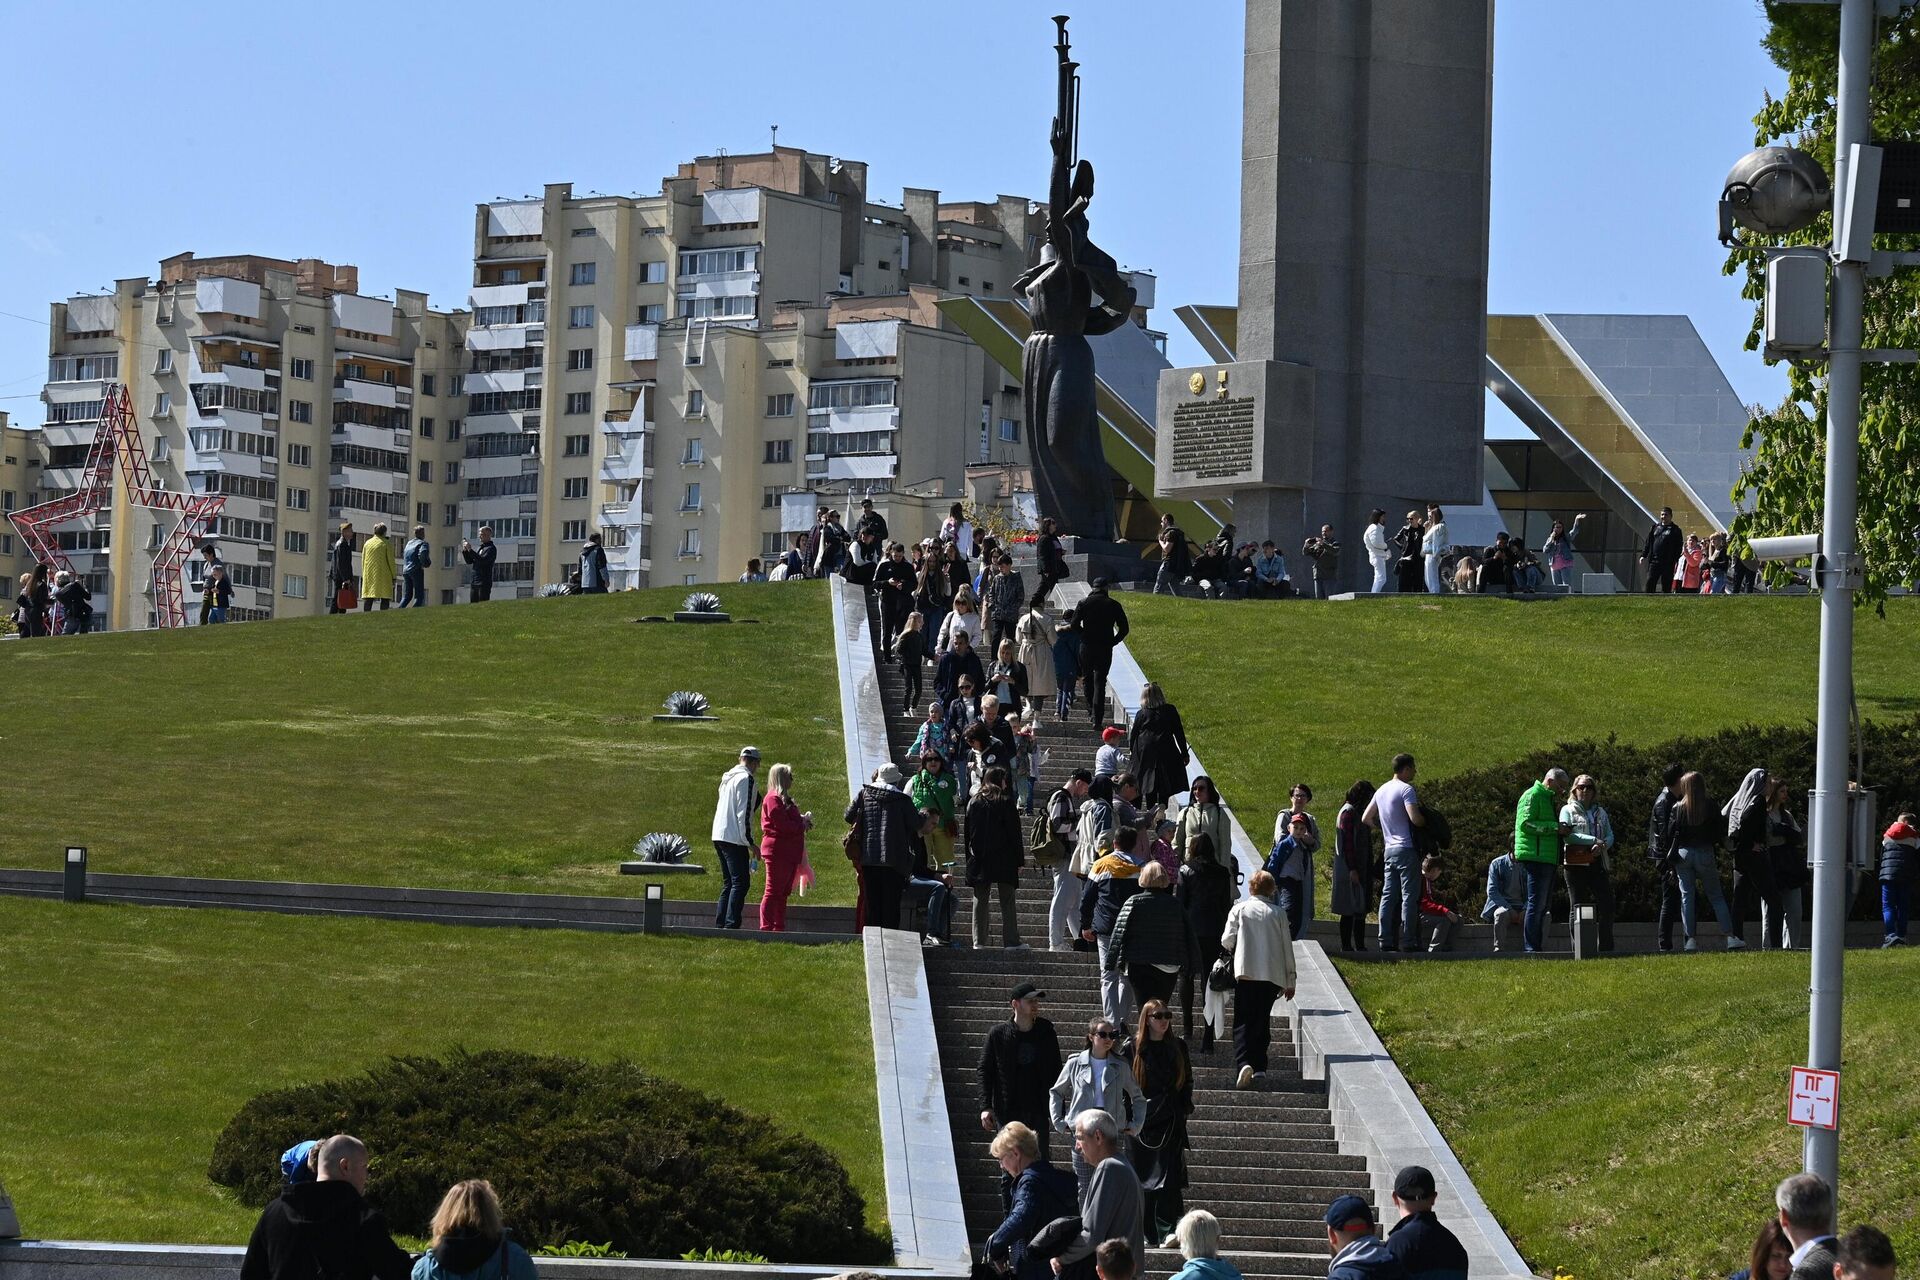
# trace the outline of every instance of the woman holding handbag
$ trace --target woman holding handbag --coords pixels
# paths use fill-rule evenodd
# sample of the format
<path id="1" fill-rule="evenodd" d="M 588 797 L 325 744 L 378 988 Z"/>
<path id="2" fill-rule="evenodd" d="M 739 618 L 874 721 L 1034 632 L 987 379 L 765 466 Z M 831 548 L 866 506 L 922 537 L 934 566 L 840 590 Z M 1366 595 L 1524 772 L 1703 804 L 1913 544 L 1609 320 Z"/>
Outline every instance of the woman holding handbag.
<path id="1" fill-rule="evenodd" d="M 1172 1012 L 1164 1000 L 1150 998 L 1142 1006 L 1133 1048 L 1132 1071 L 1146 1101 L 1146 1118 L 1129 1148 L 1129 1157 L 1144 1192 L 1145 1233 L 1149 1244 L 1162 1239 L 1162 1247 L 1176 1247 L 1172 1234 L 1184 1211 L 1182 1193 L 1188 1184 L 1185 1152 L 1190 1146 L 1186 1122 L 1194 1109 L 1193 1071 L 1186 1043 L 1172 1031 Z"/>
<path id="2" fill-rule="evenodd" d="M 354 589 L 353 560 L 355 537 L 352 522 L 343 522 L 336 540 L 329 549 L 329 583 L 331 590 L 329 613 L 336 614 L 354 611 L 357 607 L 357 594 Z"/>
<path id="3" fill-rule="evenodd" d="M 767 793 L 762 802 L 760 854 L 766 868 L 759 926 L 761 931 L 785 932 L 787 901 L 793 890 L 796 878 L 806 860 L 805 835 L 812 825 L 811 815 L 801 811 L 791 797 L 793 770 L 791 764 L 775 763 L 769 771 Z"/>
<path id="4" fill-rule="evenodd" d="M 1231 907 L 1220 944 L 1231 960 L 1235 980 L 1233 1022 L 1236 1062 L 1240 1065 L 1235 1087 L 1248 1090 L 1264 1077 L 1269 1063 L 1272 1007 L 1277 997 L 1293 998 L 1297 980 L 1291 939 L 1285 918 L 1274 903 L 1278 885 L 1270 874 L 1261 869 L 1248 881 L 1249 896 Z"/>

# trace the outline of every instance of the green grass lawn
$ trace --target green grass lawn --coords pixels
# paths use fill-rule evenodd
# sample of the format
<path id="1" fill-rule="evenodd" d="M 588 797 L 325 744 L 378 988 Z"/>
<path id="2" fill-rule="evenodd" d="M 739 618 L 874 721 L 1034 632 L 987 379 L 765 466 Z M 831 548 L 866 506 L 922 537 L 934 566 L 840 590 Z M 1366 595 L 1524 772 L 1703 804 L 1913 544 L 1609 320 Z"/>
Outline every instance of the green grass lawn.
<path id="1" fill-rule="evenodd" d="M 1335 963 L 1489 1205 L 1537 1272 L 1565 1268 L 1581 1280 L 1717 1280 L 1745 1266 L 1752 1239 L 1771 1211 L 1773 1185 L 1801 1167 L 1800 1131 L 1785 1123 L 1788 1068 L 1805 1062 L 1808 956 L 1778 952 L 1740 955 L 1656 956 L 1582 964 L 1499 961 L 1380 965 Z M 1920 1256 L 1920 1169 L 1912 1148 L 1920 1122 L 1920 1023 L 1912 1012 L 1920 955 L 1866 951 L 1847 954 L 1840 1200 L 1843 1226 L 1871 1222 L 1889 1232 L 1906 1263 Z"/>
<path id="2" fill-rule="evenodd" d="M 709 836 L 717 780 L 746 742 L 797 769 L 797 798 L 837 829 L 846 800 L 837 679 L 824 583 L 727 586 L 719 592 L 730 613 L 759 625 L 635 625 L 631 619 L 677 609 L 684 589 L 540 600 L 0 645 L 0 745 L 16 795 L 33 799 L 37 818 L 0 824 L 0 866 L 57 868 L 65 844 L 89 845 L 94 871 L 528 891 L 639 894 L 643 880 L 616 874 L 638 837 L 658 829 L 686 835 L 699 861 L 714 864 Z M 705 692 L 719 723 L 661 724 L 650 720 L 669 691 Z M 814 902 L 852 902 L 852 875 L 830 840 Z M 664 880 L 672 896 L 715 897 L 717 875 Z"/>
<path id="3" fill-rule="evenodd" d="M 385 1056 L 502 1048 L 602 1059 L 622 1057 L 813 1137 L 844 1161 L 878 1228 L 886 1216 L 862 952 L 855 943 L 796 948 L 602 933 L 465 928 L 203 910 L 89 906 L 0 898 L 0 1173 L 30 1237 L 243 1244 L 257 1215 L 206 1177 L 214 1138 L 249 1097 L 274 1088 L 356 1074 Z"/>
<path id="4" fill-rule="evenodd" d="M 1618 734 L 1622 741 L 1650 743 L 1745 723 L 1805 723 L 1814 717 L 1818 601 L 1802 597 L 1649 598 L 1636 596 L 1543 603 L 1409 597 L 1382 602 L 1206 602 L 1130 593 L 1121 596 L 1132 623 L 1129 648 L 1181 711 L 1189 737 L 1254 839 L 1264 844 L 1292 781 L 1305 780 L 1315 789 L 1314 810 L 1327 836 L 1346 790 L 1357 779 L 1385 780 L 1394 754 L 1411 750 L 1428 780 L 1510 759 L 1552 743 Z M 1863 717 L 1920 711 L 1920 600 L 1891 600 L 1884 621 L 1865 611 L 1857 620 L 1856 679 Z M 1644 815 L 1615 815 L 1616 823 L 1644 823 Z"/>

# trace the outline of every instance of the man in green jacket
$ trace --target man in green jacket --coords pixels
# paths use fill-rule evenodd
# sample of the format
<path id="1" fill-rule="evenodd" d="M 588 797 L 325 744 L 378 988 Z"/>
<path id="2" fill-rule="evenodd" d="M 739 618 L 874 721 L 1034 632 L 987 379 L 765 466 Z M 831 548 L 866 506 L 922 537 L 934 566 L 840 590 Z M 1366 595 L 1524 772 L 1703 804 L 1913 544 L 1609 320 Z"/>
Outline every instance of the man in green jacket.
<path id="1" fill-rule="evenodd" d="M 1567 771 L 1555 766 L 1523 794 L 1517 806 L 1514 840 L 1514 858 L 1524 873 L 1527 885 L 1523 932 L 1524 952 L 1531 954 L 1543 950 L 1544 927 L 1556 868 L 1559 864 L 1562 838 L 1570 832 L 1570 826 L 1558 820 L 1562 802 L 1571 788 Z"/>

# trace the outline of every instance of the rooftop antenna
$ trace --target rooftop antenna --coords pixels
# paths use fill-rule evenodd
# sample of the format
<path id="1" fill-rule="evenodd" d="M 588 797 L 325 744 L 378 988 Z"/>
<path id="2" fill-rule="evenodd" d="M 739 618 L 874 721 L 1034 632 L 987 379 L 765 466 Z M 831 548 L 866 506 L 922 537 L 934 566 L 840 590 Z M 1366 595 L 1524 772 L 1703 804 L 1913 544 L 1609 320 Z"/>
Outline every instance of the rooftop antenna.
<path id="1" fill-rule="evenodd" d="M 770 126 L 771 136 L 771 143 L 772 149 L 777 150 L 777 136 L 779 127 L 777 123 Z"/>

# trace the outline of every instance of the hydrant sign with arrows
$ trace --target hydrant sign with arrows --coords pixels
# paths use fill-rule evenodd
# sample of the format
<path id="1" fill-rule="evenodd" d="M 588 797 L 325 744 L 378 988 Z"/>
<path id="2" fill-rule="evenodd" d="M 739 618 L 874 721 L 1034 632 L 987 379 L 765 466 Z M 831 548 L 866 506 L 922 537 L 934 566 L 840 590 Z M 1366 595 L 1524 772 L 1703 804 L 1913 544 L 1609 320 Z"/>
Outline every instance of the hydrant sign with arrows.
<path id="1" fill-rule="evenodd" d="M 1839 1085 L 1838 1072 L 1796 1067 L 1791 1070 L 1789 1098 L 1789 1122 L 1797 1126 L 1836 1129 Z"/>

